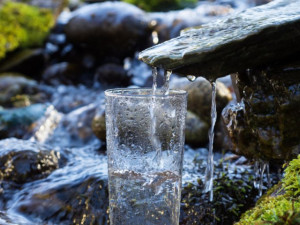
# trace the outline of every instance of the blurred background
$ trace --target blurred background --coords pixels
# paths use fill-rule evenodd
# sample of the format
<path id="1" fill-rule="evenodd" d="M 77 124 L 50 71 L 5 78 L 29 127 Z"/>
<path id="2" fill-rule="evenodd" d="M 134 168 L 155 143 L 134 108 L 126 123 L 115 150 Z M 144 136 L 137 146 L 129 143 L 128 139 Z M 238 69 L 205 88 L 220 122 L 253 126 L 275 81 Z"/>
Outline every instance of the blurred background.
<path id="1" fill-rule="evenodd" d="M 108 201 L 106 164 L 104 90 L 119 87 L 152 87 L 152 68 L 138 60 L 138 53 L 144 49 L 178 36 L 181 30 L 191 27 L 197 27 L 233 13 L 238 13 L 248 8 L 268 3 L 268 0 L 125 0 L 121 1 L 81 0 L 30 0 L 16 1 L 0 0 L 0 224 L 107 224 Z M 250 161 L 243 157 L 230 153 L 231 144 L 222 122 L 218 119 L 215 131 L 216 187 L 215 201 L 209 204 L 207 195 L 201 191 L 203 185 L 202 181 L 206 164 L 208 137 L 210 122 L 211 84 L 203 78 L 198 78 L 193 82 L 172 73 L 170 87 L 188 90 L 188 111 L 186 123 L 186 151 L 183 182 L 184 186 L 181 214 L 181 224 L 231 224 L 239 219 L 242 212 L 254 205 L 258 192 L 253 182 L 259 172 Z M 222 110 L 225 106 L 236 99 L 230 77 L 226 76 L 217 81 L 217 106 L 219 118 Z M 159 85 L 162 85 L 164 71 L 159 69 Z M 273 183 L 279 179 L 274 175 Z"/>

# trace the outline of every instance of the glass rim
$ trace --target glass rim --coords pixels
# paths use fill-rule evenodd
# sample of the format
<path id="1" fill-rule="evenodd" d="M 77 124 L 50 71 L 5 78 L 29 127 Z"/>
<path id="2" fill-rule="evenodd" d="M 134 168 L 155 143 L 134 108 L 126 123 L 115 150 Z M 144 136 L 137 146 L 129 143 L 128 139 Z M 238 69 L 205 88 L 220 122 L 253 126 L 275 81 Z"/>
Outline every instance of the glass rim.
<path id="1" fill-rule="evenodd" d="M 108 89 L 104 91 L 105 95 L 105 96 L 112 97 L 125 97 L 144 98 L 157 97 L 161 98 L 176 97 L 183 96 L 187 96 L 187 91 L 179 89 L 170 89 L 168 95 L 161 94 L 157 94 L 153 95 L 152 92 L 152 88 L 116 88 L 112 89 Z M 147 94 L 138 93 L 139 90 L 144 91 L 148 91 L 152 94 L 145 93 Z M 136 93 L 128 93 L 131 91 L 136 91 Z M 159 90 L 161 90 L 161 88 L 156 89 Z"/>

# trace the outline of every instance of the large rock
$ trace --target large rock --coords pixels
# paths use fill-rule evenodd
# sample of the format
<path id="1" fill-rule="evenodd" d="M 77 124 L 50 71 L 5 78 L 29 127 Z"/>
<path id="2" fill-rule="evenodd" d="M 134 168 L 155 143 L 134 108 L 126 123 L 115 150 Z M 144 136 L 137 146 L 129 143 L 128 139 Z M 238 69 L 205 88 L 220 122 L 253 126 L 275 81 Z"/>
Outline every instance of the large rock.
<path id="1" fill-rule="evenodd" d="M 197 114 L 201 120 L 205 121 L 206 123 L 210 124 L 211 116 L 212 88 L 210 82 L 203 78 L 199 78 L 193 82 L 190 82 L 179 87 L 188 92 L 188 110 L 189 110 Z M 221 82 L 217 82 L 217 89 L 216 98 L 217 110 L 220 115 L 222 110 L 228 103 L 232 98 L 231 94 L 228 88 Z"/>
<path id="2" fill-rule="evenodd" d="M 300 159 L 299 155 L 298 158 L 291 161 L 285 170 L 285 175 L 281 182 L 280 182 L 268 191 L 268 193 L 261 197 L 257 202 L 256 206 L 246 212 L 242 215 L 241 220 L 234 225 L 262 224 L 288 224 L 295 225 L 300 224 L 300 187 L 299 183 Z"/>
<path id="3" fill-rule="evenodd" d="M 85 6 L 75 11 L 73 16 L 67 25 L 65 30 L 68 39 L 78 45 L 84 46 L 92 51 L 97 55 L 106 57 L 111 56 L 123 58 L 132 54 L 136 51 L 145 47 L 151 35 L 151 31 L 149 28 L 147 15 L 140 9 L 132 5 L 122 2 L 105 2 L 103 3 L 96 3 Z"/>
<path id="4" fill-rule="evenodd" d="M 185 134 L 185 143 L 188 144 L 195 146 L 206 144 L 208 140 L 208 131 L 209 127 L 208 123 L 207 123 L 203 121 L 195 114 L 189 111 L 187 111 L 186 121 Z"/>
<path id="5" fill-rule="evenodd" d="M 140 59 L 148 64 L 187 75 L 191 74 L 212 79 L 231 73 L 258 66 L 265 65 L 285 59 L 297 55 L 300 50 L 300 45 L 299 41 L 300 35 L 300 0 L 277 0 L 265 5 L 249 9 L 241 13 L 235 14 L 205 25 L 198 29 L 191 29 L 183 33 L 178 37 L 148 49 L 140 53 Z"/>
<path id="6" fill-rule="evenodd" d="M 11 72 L 24 74 L 31 77 L 36 79 L 40 79 L 40 76 L 46 62 L 46 54 L 44 50 L 42 49 L 22 49 L 12 54 L 11 54 L 3 60 L 1 61 L 0 66 L 0 72 Z"/>
<path id="7" fill-rule="evenodd" d="M 54 64 L 48 67 L 44 72 L 42 76 L 45 83 L 57 86 L 61 84 L 65 84 L 70 85 L 78 84 L 80 80 L 80 76 L 82 72 L 82 69 L 80 65 L 66 62 L 59 62 L 61 63 Z"/>
<path id="8" fill-rule="evenodd" d="M 101 66 L 97 68 L 94 80 L 98 81 L 102 84 L 105 84 L 111 86 L 111 85 L 119 87 L 128 87 L 131 83 L 131 78 L 127 73 L 123 66 L 117 64 L 109 63 Z"/>
<path id="9" fill-rule="evenodd" d="M 0 181 L 4 180 L 7 181 L 14 182 L 18 184 L 23 184 L 23 183 L 47 177 L 51 172 L 58 168 L 62 167 L 66 162 L 65 157 L 59 153 L 44 146 L 37 144 L 33 142 L 20 140 L 12 138 L 0 141 L 0 146 L 1 150 L 0 155 Z"/>
<path id="10" fill-rule="evenodd" d="M 300 59 L 297 62 L 260 69 L 243 71 L 237 75 L 237 90 L 242 100 L 239 104 L 230 106 L 223 111 L 223 117 L 235 148 L 236 153 L 252 158 L 259 158 L 278 161 L 289 160 L 300 154 L 300 121 L 299 117 L 300 113 L 300 66 Z"/>
<path id="11" fill-rule="evenodd" d="M 33 195 L 29 195 L 28 201 L 23 201 L 16 209 L 21 213 L 31 217 L 36 217 L 43 221 L 48 221 L 54 224 L 91 224 L 106 225 L 108 217 L 108 184 L 107 179 L 103 179 L 96 177 L 88 177 L 84 179 L 79 179 L 76 183 L 64 184 L 58 187 L 53 188 L 43 193 L 34 193 Z"/>
<path id="12" fill-rule="evenodd" d="M 199 26 L 203 24 L 218 18 L 218 17 L 223 16 L 232 12 L 232 8 L 228 5 L 220 5 L 215 2 L 201 1 L 196 8 L 186 8 L 182 10 L 171 11 L 162 13 L 160 12 L 148 13 L 151 18 L 152 22 L 155 26 L 155 31 L 157 34 L 157 38 L 152 39 L 155 44 L 174 38 L 180 35 L 181 30 L 186 29 L 184 28 Z"/>
<path id="13" fill-rule="evenodd" d="M 7 108 L 14 107 L 23 107 L 28 106 L 35 103 L 42 103 L 47 101 L 50 97 L 52 93 L 52 90 L 40 85 L 35 81 L 25 77 L 20 74 L 12 73 L 0 73 L 0 105 Z"/>

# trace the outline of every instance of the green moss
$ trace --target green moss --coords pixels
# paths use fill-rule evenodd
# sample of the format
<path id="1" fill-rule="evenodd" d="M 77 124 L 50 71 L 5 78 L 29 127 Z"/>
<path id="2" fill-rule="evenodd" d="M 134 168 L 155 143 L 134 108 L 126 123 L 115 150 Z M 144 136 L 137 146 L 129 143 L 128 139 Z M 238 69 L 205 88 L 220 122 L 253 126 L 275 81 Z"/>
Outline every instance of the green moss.
<path id="1" fill-rule="evenodd" d="M 173 10 L 182 8 L 190 6 L 193 6 L 199 1 L 195 0 L 121 0 L 123 1 L 132 4 L 136 5 L 142 9 L 146 10 L 147 11 L 162 11 Z"/>
<path id="2" fill-rule="evenodd" d="M 285 170 L 285 175 L 281 182 L 270 190 L 269 192 L 258 201 L 255 207 L 247 211 L 242 217 L 240 221 L 235 225 L 262 224 L 291 225 L 295 224 L 300 224 L 300 154 L 298 158 L 291 161 Z"/>
<path id="3" fill-rule="evenodd" d="M 19 3 L 7 2 L 0 9 L 0 31 L 1 29 L 0 38 L 0 60 L 5 57 L 6 53 L 14 50 L 19 47 L 28 47 L 37 46 L 42 44 L 50 29 L 54 23 L 54 17 L 52 14 L 52 12 L 46 9 L 40 9 L 36 7 L 27 5 L 23 3 Z"/>
<path id="4" fill-rule="evenodd" d="M 183 225 L 229 225 L 239 220 L 240 217 L 246 210 L 255 205 L 255 201 L 258 191 L 253 184 L 254 179 L 251 173 L 248 171 L 239 170 L 233 171 L 225 167 L 225 169 L 221 163 L 215 167 L 215 176 L 213 188 L 214 188 L 214 197 L 212 202 L 209 201 L 209 193 L 204 193 L 203 191 L 204 185 L 200 179 L 197 185 L 191 183 L 184 186 L 182 191 L 181 218 L 180 224 Z"/>

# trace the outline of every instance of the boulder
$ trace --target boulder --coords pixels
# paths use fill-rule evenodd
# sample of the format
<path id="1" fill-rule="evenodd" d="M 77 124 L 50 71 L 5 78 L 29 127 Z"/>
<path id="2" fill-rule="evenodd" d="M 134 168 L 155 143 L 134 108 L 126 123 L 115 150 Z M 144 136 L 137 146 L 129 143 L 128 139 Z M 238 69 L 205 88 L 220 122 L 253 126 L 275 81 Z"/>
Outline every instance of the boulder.
<path id="1" fill-rule="evenodd" d="M 57 86 L 61 84 L 73 85 L 79 83 L 82 70 L 82 69 L 79 65 L 71 63 L 65 62 L 59 62 L 61 63 L 54 64 L 48 67 L 44 72 L 42 76 L 45 83 Z"/>
<path id="2" fill-rule="evenodd" d="M 163 42 L 176 37 L 180 35 L 181 30 L 191 27 L 195 27 L 200 26 L 206 23 L 218 18 L 218 17 L 226 15 L 232 12 L 232 8 L 228 5 L 220 5 L 215 2 L 202 1 L 197 4 L 199 5 L 195 8 L 186 8 L 181 10 L 165 12 L 164 13 L 158 12 L 148 13 L 151 18 L 151 22 L 154 26 L 154 30 L 157 34 L 157 39 L 153 39 L 155 44 Z"/>
<path id="3" fill-rule="evenodd" d="M 212 93 L 212 88 L 210 82 L 203 78 L 199 78 L 192 82 L 186 82 L 186 79 L 182 78 L 173 85 L 172 84 L 172 88 L 176 88 L 186 90 L 188 93 L 188 104 L 187 106 L 188 110 L 194 113 L 202 120 L 209 124 L 210 124 L 211 103 Z M 222 110 L 228 103 L 232 98 L 231 94 L 228 88 L 221 82 L 217 82 L 217 93 L 216 97 L 217 109 L 218 113 L 220 114 Z"/>
<path id="4" fill-rule="evenodd" d="M 122 1 L 137 5 L 139 7 L 147 11 L 168 11 L 187 7 L 191 7 L 195 6 L 198 1 L 196 0 L 122 0 Z"/>
<path id="5" fill-rule="evenodd" d="M 19 204 L 16 210 L 24 215 L 32 217 L 36 217 L 40 220 L 50 222 L 54 224 L 91 224 L 106 225 L 108 218 L 108 185 L 107 178 L 103 179 L 96 177 L 87 177 L 87 178 L 78 180 L 76 183 L 64 184 L 58 187 L 53 188 L 43 193 L 35 193 L 29 196 L 28 201 L 24 201 Z"/>
<path id="6" fill-rule="evenodd" d="M 58 152 L 50 149 L 44 146 L 37 144 L 33 142 L 20 140 L 12 138 L 0 141 L 0 146 L 1 150 L 0 155 L 0 180 L 14 182 L 18 184 L 22 184 L 28 182 L 40 179 L 47 177 L 50 173 L 58 168 L 62 167 L 66 162 L 66 158 Z"/>
<path id="7" fill-rule="evenodd" d="M 28 106 L 32 104 L 45 102 L 49 99 L 52 94 L 52 90 L 40 85 L 35 81 L 27 78 L 20 74 L 14 73 L 0 73 L 0 105 L 7 108 L 16 107 L 23 107 Z"/>
<path id="8" fill-rule="evenodd" d="M 300 59 L 295 62 L 285 63 L 280 65 L 253 70 L 242 71 L 236 75 L 236 90 L 241 98 L 241 102 L 227 107 L 223 112 L 223 118 L 234 145 L 234 152 L 244 155 L 250 158 L 260 158 L 273 161 L 281 162 L 285 160 L 290 160 L 300 154 L 300 121 L 299 117 L 300 111 Z"/>
<path id="9" fill-rule="evenodd" d="M 276 0 L 268 4 L 248 9 L 242 12 L 236 13 L 208 24 L 203 25 L 198 29 L 190 29 L 184 32 L 178 37 L 171 40 L 147 49 L 140 53 L 139 58 L 151 66 L 163 67 L 163 68 L 180 74 L 189 75 L 204 76 L 208 79 L 213 80 L 224 75 L 263 65 L 279 62 L 298 55 L 300 48 L 299 40 L 300 36 L 300 7 L 298 7 L 300 0 Z"/>
<path id="10" fill-rule="evenodd" d="M 44 50 L 42 49 L 23 49 L 18 51 L 13 54 L 11 54 L 3 60 L 1 61 L 0 68 L 0 72 L 9 72 L 20 73 L 26 75 L 35 79 L 39 79 L 46 62 L 46 54 Z"/>
<path id="11" fill-rule="evenodd" d="M 134 52 L 147 46 L 151 33 L 148 23 L 148 18 L 145 12 L 134 6 L 123 2 L 106 2 L 102 3 L 97 3 L 84 6 L 73 12 L 73 16 L 66 26 L 65 30 L 67 38 L 76 45 L 80 45 L 90 50 L 99 56 L 106 57 L 112 56 L 123 59 L 127 56 L 133 55 Z"/>
<path id="12" fill-rule="evenodd" d="M 98 81 L 102 84 L 105 84 L 111 86 L 111 85 L 119 87 L 126 87 L 130 85 L 131 83 L 131 78 L 127 73 L 123 66 L 117 64 L 109 63 L 101 66 L 97 68 L 94 81 Z"/>
<path id="13" fill-rule="evenodd" d="M 195 146 L 206 144 L 208 140 L 208 133 L 209 127 L 208 123 L 207 123 L 203 121 L 195 114 L 189 111 L 187 113 L 186 119 L 185 138 L 185 143 L 188 144 Z"/>
<path id="14" fill-rule="evenodd" d="M 295 159 L 290 162 L 285 170 L 284 177 L 278 184 L 274 186 L 263 196 L 258 200 L 256 206 L 249 210 L 244 213 L 241 218 L 239 222 L 234 225 L 262 224 L 300 224 L 300 187 L 299 182 L 300 160 L 300 154 L 297 159 Z"/>

